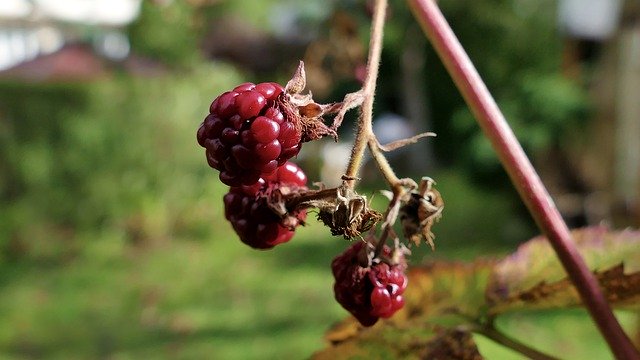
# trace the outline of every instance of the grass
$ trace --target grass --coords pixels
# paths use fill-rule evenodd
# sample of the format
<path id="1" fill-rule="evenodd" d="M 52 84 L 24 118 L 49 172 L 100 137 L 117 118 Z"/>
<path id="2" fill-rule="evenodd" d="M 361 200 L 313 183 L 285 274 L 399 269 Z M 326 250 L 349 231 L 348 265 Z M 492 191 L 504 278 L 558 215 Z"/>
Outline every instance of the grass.
<path id="1" fill-rule="evenodd" d="M 60 97 L 67 99 L 67 89 L 45 88 L 39 93 L 28 87 L 4 89 L 3 95 L 16 95 L 3 105 L 15 105 L 11 125 L 29 135 L 22 139 L 15 133 L 0 139 L 12 161 L 0 184 L 16 192 L 0 209 L 0 359 L 91 359 L 95 358 L 128 359 L 149 358 L 158 359 L 303 359 L 324 346 L 323 335 L 327 328 L 347 314 L 333 299 L 330 262 L 348 243 L 330 236 L 328 230 L 311 219 L 310 226 L 300 229 L 293 241 L 266 253 L 243 246 L 223 217 L 221 197 L 226 190 L 217 180 L 215 173 L 206 168 L 202 150 L 195 145 L 194 134 L 208 97 L 239 82 L 239 75 L 218 65 L 185 77 L 134 80 L 118 79 L 75 89 L 84 96 L 82 104 L 60 106 Z M 437 252 L 421 245 L 412 256 L 414 262 L 441 259 L 467 260 L 506 253 L 534 233 L 513 195 L 477 189 L 454 170 L 430 174 L 436 180 L 446 203 L 443 220 L 435 226 Z M 580 359 L 591 353 L 607 359 L 607 350 L 585 313 L 537 313 L 507 317 L 500 324 L 511 334 L 568 359 Z M 519 357 L 478 336 L 479 348 L 488 359 L 506 359 Z M 43 117 L 54 115 L 50 130 L 37 127 Z M 383 207 L 383 197 L 376 194 L 374 205 Z M 634 326 L 634 315 L 624 317 L 628 326 Z M 30 136 L 34 128 L 42 132 L 39 136 Z"/>
<path id="2" fill-rule="evenodd" d="M 224 359 L 297 357 L 321 347 L 323 330 L 332 322 L 344 315 L 332 300 L 331 279 L 326 269 L 337 242 L 328 243 L 313 235 L 318 226 L 303 230 L 300 241 L 292 244 L 280 254 L 251 251 L 235 240 L 227 226 L 220 222 L 218 238 L 209 242 L 175 241 L 142 251 L 125 243 L 122 237 L 110 234 L 88 243 L 85 255 L 63 266 L 48 267 L 35 264 L 6 265 L 2 272 L 3 294 L 0 300 L 0 318 L 5 325 L 0 331 L 0 347 L 7 357 L 93 358 L 110 355 L 118 358 L 211 356 Z M 299 258 L 302 253 L 314 254 L 305 262 Z"/>
<path id="3" fill-rule="evenodd" d="M 310 226 L 300 229 L 294 241 L 269 252 L 254 251 L 241 244 L 220 215 L 207 220 L 212 236 L 204 241 L 178 237 L 150 243 L 131 243 L 124 232 L 109 230 L 97 236 L 79 240 L 86 244 L 74 259 L 60 263 L 34 262 L 3 263 L 0 275 L 2 290 L 0 306 L 0 351 L 6 359 L 37 358 L 70 359 L 103 358 L 126 359 L 143 358 L 287 359 L 304 358 L 324 346 L 322 335 L 332 323 L 344 317 L 345 313 L 333 300 L 329 262 L 346 244 L 339 239 L 331 238 L 323 227 L 312 221 Z M 598 359 L 608 358 L 608 353 L 586 314 L 577 311 L 558 313 L 549 312 L 506 317 L 500 323 L 501 327 L 532 344 L 568 359 L 578 359 L 594 353 Z M 455 241 L 445 246 L 444 239 L 455 234 L 447 230 L 467 223 L 450 214 L 452 224 L 448 224 L 446 216 L 437 230 L 443 249 L 436 253 L 440 257 L 456 258 Z M 518 355 L 498 347 L 489 340 L 477 337 L 481 349 L 488 358 L 519 359 Z M 224 189 L 216 186 L 204 201 L 214 203 Z M 449 175 L 443 175 L 442 189 L 456 185 Z M 624 319 L 630 327 L 635 317 L 627 315 Z M 456 207 L 453 195 L 447 212 Z M 472 247 L 473 251 L 463 257 L 485 250 Z M 474 194 L 457 192 L 467 197 Z"/>
<path id="4" fill-rule="evenodd" d="M 269 358 L 296 358 L 322 347 L 322 334 L 330 323 L 345 315 L 333 300 L 331 279 L 327 265 L 344 244 L 326 236 L 323 228 L 316 224 L 300 230 L 295 241 L 277 251 L 267 252 L 254 251 L 241 244 L 217 209 L 209 222 L 211 238 L 205 241 L 176 238 L 149 244 L 131 244 L 124 232 L 108 231 L 93 239 L 86 239 L 82 252 L 73 260 L 60 264 L 49 264 L 38 262 L 4 263 L 0 278 L 3 290 L 0 302 L 0 344 L 1 352 L 8 358 L 35 357 L 65 358 L 69 359 L 114 356 L 118 358 L 138 358 L 142 356 L 179 358 L 210 357 L 225 359 Z M 216 204 L 223 186 L 216 186 L 214 198 L 206 200 Z"/>

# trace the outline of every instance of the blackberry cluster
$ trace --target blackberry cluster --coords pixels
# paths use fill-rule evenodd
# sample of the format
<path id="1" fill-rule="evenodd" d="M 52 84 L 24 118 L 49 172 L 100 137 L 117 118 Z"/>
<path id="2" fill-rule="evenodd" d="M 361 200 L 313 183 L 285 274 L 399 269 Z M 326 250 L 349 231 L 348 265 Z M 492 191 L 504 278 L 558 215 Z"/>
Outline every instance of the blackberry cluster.
<path id="1" fill-rule="evenodd" d="M 372 326 L 381 318 L 388 318 L 404 306 L 403 294 L 407 286 L 408 280 L 405 274 L 406 264 L 402 256 L 398 264 L 392 265 L 383 262 L 368 266 L 362 266 L 362 262 L 366 261 L 367 255 L 363 253 L 365 242 L 356 242 L 343 253 L 334 259 L 332 263 L 332 269 L 335 280 L 334 291 L 336 300 L 347 310 L 364 326 Z M 385 252 L 389 253 L 391 249 L 385 248 Z"/>
<path id="2" fill-rule="evenodd" d="M 303 142 L 314 140 L 326 135 L 337 136 L 334 129 L 326 126 L 321 119 L 326 107 L 314 103 L 309 95 L 299 95 L 305 81 L 302 63 L 293 79 L 289 83 L 287 92 L 277 83 L 244 83 L 218 96 L 210 105 L 208 114 L 197 131 L 197 143 L 204 148 L 209 166 L 219 171 L 219 179 L 231 188 L 223 198 L 225 218 L 229 221 L 242 242 L 255 249 L 268 249 L 292 239 L 296 226 L 304 223 L 306 211 L 287 208 L 285 196 L 305 192 L 307 179 L 302 169 L 288 160 L 297 155 Z M 365 326 L 372 326 L 381 318 L 389 318 L 404 305 L 403 294 L 407 286 L 406 261 L 402 255 L 397 256 L 385 245 L 379 258 L 371 259 L 371 249 L 363 242 L 358 241 L 333 260 L 332 269 L 335 280 L 334 291 L 336 300 Z M 363 227 L 356 227 L 357 235 L 374 225 L 378 219 L 372 219 L 373 210 L 361 213 Z M 333 225 L 341 203 L 332 207 L 331 199 L 326 207 L 332 210 L 330 220 Z M 364 197 L 354 197 L 360 204 L 367 211 Z M 311 206 L 306 203 L 301 207 Z"/>
<path id="3" fill-rule="evenodd" d="M 272 174 L 280 166 L 284 165 L 287 160 L 298 154 L 301 146 L 301 130 L 294 116 L 290 116 L 284 108 L 283 88 L 278 83 L 259 83 L 261 84 L 244 83 L 220 95 L 211 103 L 209 113 L 200 126 L 197 133 L 198 144 L 206 149 L 206 158 L 211 167 L 220 171 L 219 177 L 222 182 L 230 186 L 253 185 L 262 177 Z"/>
<path id="4" fill-rule="evenodd" d="M 268 249 L 290 240 L 294 234 L 295 224 L 285 227 L 282 223 L 282 219 L 269 208 L 267 196 L 263 196 L 283 186 L 301 188 L 306 185 L 307 177 L 299 167 L 293 163 L 289 162 L 279 167 L 271 174 L 260 179 L 255 184 L 232 187 L 223 199 L 226 219 L 230 222 L 242 242 L 256 249 Z M 297 223 L 302 223 L 306 217 L 306 212 L 302 211 L 292 214 L 297 219 Z"/>

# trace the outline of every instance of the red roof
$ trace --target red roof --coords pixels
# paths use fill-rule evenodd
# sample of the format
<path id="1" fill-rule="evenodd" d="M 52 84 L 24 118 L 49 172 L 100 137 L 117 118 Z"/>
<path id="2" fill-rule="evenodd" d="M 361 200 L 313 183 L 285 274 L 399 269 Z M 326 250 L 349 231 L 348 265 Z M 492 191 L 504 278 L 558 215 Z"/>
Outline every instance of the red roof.
<path id="1" fill-rule="evenodd" d="M 103 60 L 97 55 L 94 52 L 90 46 L 76 44 L 66 46 L 54 53 L 43 55 L 0 72 L 0 78 L 21 80 L 34 82 L 83 81 L 91 80 L 106 76 L 108 71 Z"/>

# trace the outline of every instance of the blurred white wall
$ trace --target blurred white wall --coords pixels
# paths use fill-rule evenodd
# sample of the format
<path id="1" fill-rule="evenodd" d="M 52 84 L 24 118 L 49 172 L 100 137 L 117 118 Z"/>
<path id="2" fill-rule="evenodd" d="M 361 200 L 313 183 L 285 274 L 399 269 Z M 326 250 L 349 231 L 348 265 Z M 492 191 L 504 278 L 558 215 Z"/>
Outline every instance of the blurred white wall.
<path id="1" fill-rule="evenodd" d="M 126 57 L 129 51 L 129 42 L 121 29 L 136 19 L 140 11 L 141 0 L 0 0 L 0 70 L 12 67 L 41 55 L 57 51 L 68 41 L 78 40 L 70 34 L 74 26 L 79 27 L 93 26 L 99 29 L 92 40 L 97 51 L 109 58 L 116 60 Z"/>
<path id="2" fill-rule="evenodd" d="M 561 0 L 559 6 L 559 19 L 562 29 L 570 36 L 576 38 L 595 40 L 603 40 L 611 37 L 617 29 L 622 8 L 622 0 Z"/>

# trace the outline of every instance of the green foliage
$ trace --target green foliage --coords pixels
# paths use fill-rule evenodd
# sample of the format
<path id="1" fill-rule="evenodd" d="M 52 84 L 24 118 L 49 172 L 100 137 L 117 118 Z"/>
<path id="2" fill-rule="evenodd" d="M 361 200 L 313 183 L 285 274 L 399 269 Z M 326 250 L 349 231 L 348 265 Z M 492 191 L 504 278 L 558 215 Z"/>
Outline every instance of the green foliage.
<path id="1" fill-rule="evenodd" d="M 0 232 L 3 236 L 0 246 L 6 256 L 20 256 L 22 251 L 42 251 L 79 229 L 96 229 L 115 226 L 122 228 L 133 241 L 169 236 L 178 232 L 186 231 L 197 237 L 202 235 L 205 224 L 192 224 L 186 219 L 206 189 L 208 183 L 216 180 L 203 164 L 203 155 L 195 145 L 195 131 L 212 96 L 239 81 L 228 69 L 203 67 L 188 77 L 170 76 L 152 79 L 118 78 L 98 83 L 59 85 L 3 84 L 0 88 L 0 110 L 5 125 L 0 142 L 2 164 L 0 196 L 4 205 L 0 209 Z M 44 244 L 34 245 L 45 233 L 47 238 Z"/>
<path id="2" fill-rule="evenodd" d="M 577 86 L 566 79 L 556 74 L 537 76 L 531 73 L 523 74 L 522 79 L 514 79 L 518 83 L 512 91 L 498 96 L 500 106 L 520 142 L 526 151 L 533 153 L 543 151 L 560 143 L 569 130 L 575 129 L 583 124 L 587 114 L 587 103 L 585 95 Z M 464 108 L 456 111 L 453 115 L 453 125 L 461 135 L 469 137 L 468 156 L 471 165 L 476 165 L 473 169 L 484 169 L 494 173 L 500 168 L 500 164 L 488 141 L 478 129 L 469 110 Z"/>
<path id="3" fill-rule="evenodd" d="M 586 117 L 586 97 L 579 85 L 560 75 L 561 42 L 557 34 L 555 9 L 557 4 L 552 1 L 528 1 L 495 0 L 491 1 L 470 2 L 452 1 L 443 3 L 443 11 L 451 21 L 454 30 L 489 88 L 526 151 L 534 153 L 556 144 L 566 135 L 567 131 L 584 122 Z M 485 172 L 487 176 L 502 174 L 497 158 L 473 120 L 465 105 L 458 105 L 452 112 L 453 129 L 464 141 L 463 157 L 469 160 L 468 167 L 472 173 Z"/>
<path id="4" fill-rule="evenodd" d="M 558 35 L 556 9 L 558 2 L 550 0 L 497 0 L 475 1 L 448 0 L 438 2 L 445 16 L 527 152 L 534 155 L 558 143 L 574 129 L 583 125 L 587 119 L 588 109 L 585 93 L 578 83 L 560 75 L 562 43 Z M 439 134 L 434 146 L 439 163 L 453 163 L 461 165 L 472 179 L 491 186 L 506 185 L 506 176 L 488 142 L 483 136 L 453 82 L 430 45 L 420 43 L 424 38 L 414 38 L 421 33 L 404 1 L 392 1 L 392 15 L 385 29 L 385 45 L 380 84 L 384 84 L 376 98 L 380 108 L 397 112 L 402 104 L 398 97 L 404 85 L 397 71 L 406 46 L 425 46 L 425 81 L 432 124 L 430 130 Z"/>
<path id="5" fill-rule="evenodd" d="M 327 275 L 327 260 L 337 251 L 338 241 L 327 242 L 319 226 L 312 226 L 297 234 L 297 242 L 289 244 L 281 253 L 261 253 L 248 248 L 236 239 L 232 229 L 220 215 L 215 213 L 220 207 L 216 205 L 225 189 L 212 180 L 207 193 L 202 195 L 210 241 L 194 241 L 188 236 L 174 236 L 171 240 L 154 245 L 132 245 L 126 235 L 114 228 L 103 234 L 87 234 L 78 240 L 83 242 L 81 255 L 61 266 L 53 266 L 40 262 L 0 263 L 0 282 L 4 288 L 0 302 L 0 351 L 3 359 L 46 358 L 80 359 L 109 357 L 166 359 L 185 358 L 247 359 L 282 358 L 298 358 L 309 354 L 322 346 L 322 334 L 329 323 L 340 318 L 344 313 L 333 300 L 331 277 Z M 291 262 L 292 254 L 315 254 L 305 261 Z"/>
<path id="6" fill-rule="evenodd" d="M 442 359 L 477 360 L 482 359 L 470 332 L 463 330 L 445 330 L 434 327 L 421 327 L 419 331 L 411 332 L 401 328 L 389 326 L 382 327 L 378 326 L 368 331 L 364 331 L 357 336 L 339 342 L 335 345 L 315 354 L 311 359 L 318 360 L 345 359 Z"/>
<path id="7" fill-rule="evenodd" d="M 196 14 L 197 9 L 186 1 L 171 1 L 161 4 L 151 1 L 142 1 L 142 8 L 139 18 L 128 28 L 128 33 L 134 53 L 141 54 L 168 64 L 183 66 L 189 65 L 199 58 L 198 43 L 201 30 L 198 26 Z"/>
<path id="8" fill-rule="evenodd" d="M 326 235 L 318 226 L 299 230 L 297 241 L 281 251 L 279 257 L 254 251 L 241 244 L 224 218 L 221 198 L 227 190 L 206 163 L 203 149 L 196 144 L 195 133 L 214 95 L 242 81 L 230 67 L 203 65 L 189 74 L 154 78 L 118 78 L 92 83 L 66 85 L 0 84 L 0 150 L 0 196 L 0 283 L 3 289 L 0 312 L 0 352 L 5 359 L 32 357 L 65 358 L 123 357 L 128 358 L 204 358 L 212 356 L 225 359 L 294 358 L 320 348 L 327 323 L 343 314 L 331 297 L 331 277 L 327 275 L 327 262 L 342 244 L 336 241 L 327 242 Z M 302 303 L 316 309 L 309 315 Z"/>
<path id="9" fill-rule="evenodd" d="M 0 303 L 0 346 L 2 358 L 143 358 L 299 358 L 321 347 L 321 334 L 329 323 L 345 315 L 332 299 L 329 260 L 347 244 L 328 237 L 326 229 L 315 224 L 300 230 L 294 241 L 266 255 L 244 247 L 224 220 L 220 199 L 226 190 L 205 163 L 203 152 L 195 143 L 195 131 L 213 95 L 243 80 L 231 68 L 198 66 L 192 72 L 151 79 L 116 78 L 87 84 L 0 84 L 0 282 L 4 291 Z M 526 146 L 535 150 L 552 144 L 582 117 L 584 106 L 581 90 L 557 75 L 559 44 L 555 37 L 553 3 L 532 1 L 498 0 L 476 2 L 441 1 L 447 15 Z M 407 355 L 405 345 L 422 347 L 415 354 L 420 355 L 438 335 L 434 326 L 424 327 L 426 315 L 440 328 L 465 323 L 468 319 L 446 313 L 453 305 L 471 315 L 485 314 L 484 293 L 490 270 L 484 262 L 471 265 L 432 266 L 413 278 L 404 319 L 421 314 L 411 333 L 383 326 L 384 337 L 370 336 L 365 343 L 370 351 L 381 348 L 388 356 Z M 514 210 L 504 194 L 477 190 L 454 173 L 435 175 L 447 202 L 444 219 L 437 225 L 437 252 L 432 254 L 426 246 L 414 250 L 416 260 L 422 251 L 432 257 L 469 258 L 505 248 L 503 238 L 522 238 L 523 223 L 512 223 Z M 173 1 L 165 6 L 144 2 L 142 18 L 129 29 L 135 51 L 180 67 L 197 64 L 198 15 L 188 1 Z M 560 313 L 501 314 L 497 325 L 541 348 L 551 348 L 571 358 L 608 356 L 596 333 L 586 313 Z M 427 65 L 441 158 L 472 156 L 475 165 L 492 163 L 492 152 L 475 128 L 461 100 L 433 54 L 428 55 Z M 390 20 L 385 51 L 388 81 L 397 77 L 397 46 L 411 20 L 398 9 Z M 223 7 L 246 13 L 252 22 L 263 24 L 273 2 L 227 1 Z M 481 353 L 490 358 L 506 358 L 483 338 L 473 335 Z M 549 274 L 512 286 L 512 294 L 526 293 Z M 397 92 L 383 75 L 381 92 L 394 102 Z M 604 270 L 615 268 L 613 262 L 601 261 Z M 506 227 L 516 228 L 516 235 L 503 235 Z M 559 333 L 576 336 L 557 340 Z M 633 315 L 628 315 L 626 325 L 633 325 Z M 380 95 L 380 107 L 388 106 Z M 473 144 L 455 148 L 450 144 Z"/>

